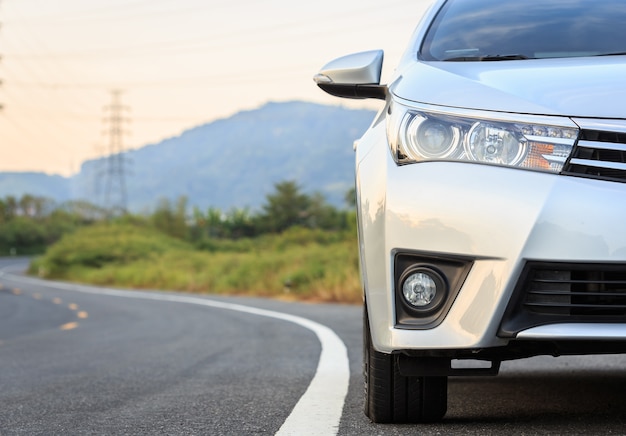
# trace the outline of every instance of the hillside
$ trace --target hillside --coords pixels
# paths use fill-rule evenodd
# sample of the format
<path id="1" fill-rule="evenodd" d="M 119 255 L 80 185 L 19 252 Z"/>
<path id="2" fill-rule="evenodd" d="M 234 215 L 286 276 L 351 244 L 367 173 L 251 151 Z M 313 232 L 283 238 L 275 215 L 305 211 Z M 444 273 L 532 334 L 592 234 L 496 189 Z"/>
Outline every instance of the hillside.
<path id="1" fill-rule="evenodd" d="M 129 209 L 135 211 L 151 210 L 162 197 L 174 199 L 184 195 L 189 198 L 189 203 L 204 208 L 211 206 L 226 210 L 233 207 L 257 208 L 276 182 L 284 180 L 296 180 L 305 192 L 321 192 L 332 204 L 341 205 L 345 194 L 353 184 L 354 170 L 352 143 L 365 131 L 375 115 L 373 111 L 352 109 L 301 102 L 269 103 L 257 109 L 238 113 L 230 117 L 192 128 L 175 137 L 125 153 L 125 178 Z M 76 176 L 67 178 L 36 173 L 0 173 L 0 196 L 30 194 L 51 197 L 58 201 L 70 199 L 83 199 L 102 204 L 106 182 L 102 177 L 107 172 L 105 158 L 85 162 Z"/>

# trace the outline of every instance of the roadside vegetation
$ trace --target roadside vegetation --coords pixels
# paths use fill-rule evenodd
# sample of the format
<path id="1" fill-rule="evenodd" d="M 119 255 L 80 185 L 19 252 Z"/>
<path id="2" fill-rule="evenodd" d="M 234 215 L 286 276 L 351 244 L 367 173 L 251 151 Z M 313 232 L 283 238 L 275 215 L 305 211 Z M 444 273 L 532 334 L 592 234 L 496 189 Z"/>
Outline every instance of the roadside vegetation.
<path id="1" fill-rule="evenodd" d="M 189 206 L 185 197 L 174 202 L 162 199 L 150 215 L 123 214 L 115 217 L 107 216 L 107 212 L 87 204 L 42 208 L 40 213 L 31 213 L 34 208 L 15 208 L 13 214 L 0 221 L 0 249 L 5 254 L 42 254 L 31 263 L 30 273 L 41 277 L 116 287 L 172 290 L 199 293 L 262 296 L 290 299 L 354 303 L 361 302 L 353 192 L 348 193 L 346 209 L 338 209 L 326 203 L 323 196 L 303 194 L 294 181 L 276 183 L 274 192 L 268 195 L 261 210 L 253 213 L 246 209 L 235 209 L 225 212 L 212 208 L 203 211 Z M 15 226 L 12 221 L 20 222 L 21 236 L 2 239 Z M 23 238 L 33 229 L 38 238 Z M 37 200 L 50 206 L 46 200 Z M 6 198 L 0 205 L 10 202 Z"/>

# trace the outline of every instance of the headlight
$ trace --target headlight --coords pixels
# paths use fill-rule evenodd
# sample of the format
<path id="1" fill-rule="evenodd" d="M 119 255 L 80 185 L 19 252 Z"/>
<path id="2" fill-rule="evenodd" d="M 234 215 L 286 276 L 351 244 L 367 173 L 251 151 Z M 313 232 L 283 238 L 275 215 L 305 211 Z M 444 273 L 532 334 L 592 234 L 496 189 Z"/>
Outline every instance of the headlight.
<path id="1" fill-rule="evenodd" d="M 389 109 L 387 117 L 387 130 L 388 138 L 396 163 L 403 164 L 433 160 L 466 161 L 556 172 L 560 171 L 570 154 L 580 130 L 570 121 L 562 118 L 554 120 L 543 117 L 519 116 L 517 120 L 506 114 L 501 118 L 482 117 L 478 117 L 476 112 L 466 115 L 462 112 L 448 113 L 412 108 L 394 102 Z M 563 125 L 545 124 L 551 121 L 559 122 Z"/>

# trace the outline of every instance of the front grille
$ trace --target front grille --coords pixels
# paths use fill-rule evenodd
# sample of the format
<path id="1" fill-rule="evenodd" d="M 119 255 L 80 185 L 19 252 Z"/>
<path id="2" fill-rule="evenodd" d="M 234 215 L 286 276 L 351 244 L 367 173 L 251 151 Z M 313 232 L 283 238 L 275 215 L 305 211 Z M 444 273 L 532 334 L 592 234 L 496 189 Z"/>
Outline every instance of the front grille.
<path id="1" fill-rule="evenodd" d="M 527 281 L 527 289 L 524 307 L 531 312 L 538 313 L 576 315 L 586 316 L 591 315 L 611 316 L 615 315 L 626 316 L 626 270 L 606 270 L 606 268 L 583 268 L 577 269 L 535 269 Z"/>
<path id="2" fill-rule="evenodd" d="M 566 175 L 579 176 L 611 181 L 626 182 L 626 133 L 622 132 L 583 129 L 569 160 L 563 169 L 562 174 Z"/>
<path id="3" fill-rule="evenodd" d="M 501 335 L 510 336 L 524 329 L 539 325 L 562 322 L 626 322 L 626 264 L 577 264 L 529 262 L 526 266 L 505 313 L 501 328 Z"/>

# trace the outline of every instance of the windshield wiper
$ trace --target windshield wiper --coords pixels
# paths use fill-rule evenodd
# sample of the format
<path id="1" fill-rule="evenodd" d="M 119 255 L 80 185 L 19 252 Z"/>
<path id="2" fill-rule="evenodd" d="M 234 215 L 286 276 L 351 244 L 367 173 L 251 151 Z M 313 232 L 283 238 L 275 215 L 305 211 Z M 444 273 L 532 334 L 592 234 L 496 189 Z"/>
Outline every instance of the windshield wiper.
<path id="1" fill-rule="evenodd" d="M 444 61 L 498 61 L 515 60 L 519 60 L 532 59 L 527 56 L 520 54 L 512 54 L 508 55 L 495 55 L 473 56 L 461 56 L 444 59 Z"/>

